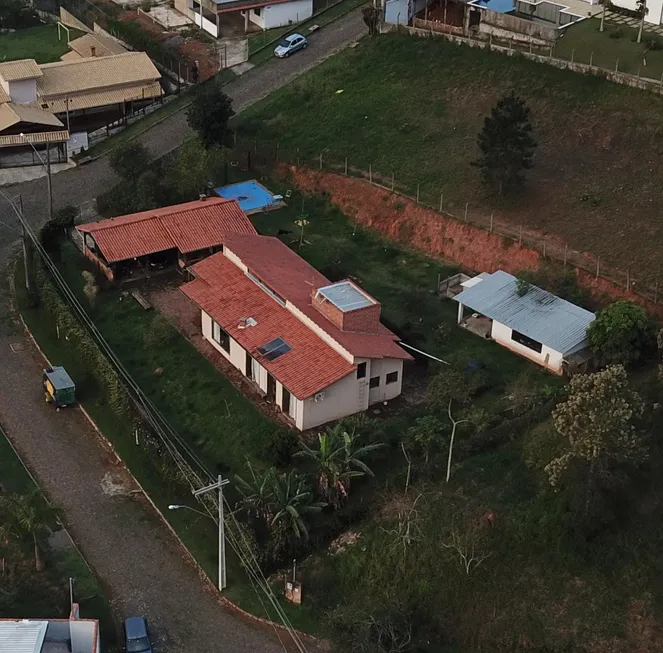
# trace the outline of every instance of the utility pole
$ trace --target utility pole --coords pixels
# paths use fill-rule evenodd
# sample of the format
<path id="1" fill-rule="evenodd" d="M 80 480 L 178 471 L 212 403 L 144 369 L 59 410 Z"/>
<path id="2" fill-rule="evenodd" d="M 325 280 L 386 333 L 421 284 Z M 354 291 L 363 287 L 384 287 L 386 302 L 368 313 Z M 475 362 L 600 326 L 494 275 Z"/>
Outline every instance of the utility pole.
<path id="1" fill-rule="evenodd" d="M 226 588 L 226 566 L 225 543 L 224 513 L 223 494 L 223 487 L 229 483 L 228 479 L 223 480 L 221 475 L 218 475 L 218 481 L 214 483 L 192 492 L 193 496 L 197 497 L 213 490 L 218 490 L 218 497 L 219 505 L 218 509 L 219 531 L 219 576 L 218 587 L 221 592 Z"/>
<path id="2" fill-rule="evenodd" d="M 21 221 L 22 243 L 24 266 L 25 282 L 26 290 L 30 291 L 28 257 L 27 250 L 26 233 L 24 223 L 22 218 Z M 21 218 L 23 217 L 23 208 L 22 195 L 19 195 L 19 203 Z"/>
<path id="3" fill-rule="evenodd" d="M 47 144 L 46 155 L 47 182 L 48 190 L 49 214 L 49 220 L 52 221 L 53 219 L 53 205 L 52 186 L 51 171 L 50 148 L 50 144 Z"/>

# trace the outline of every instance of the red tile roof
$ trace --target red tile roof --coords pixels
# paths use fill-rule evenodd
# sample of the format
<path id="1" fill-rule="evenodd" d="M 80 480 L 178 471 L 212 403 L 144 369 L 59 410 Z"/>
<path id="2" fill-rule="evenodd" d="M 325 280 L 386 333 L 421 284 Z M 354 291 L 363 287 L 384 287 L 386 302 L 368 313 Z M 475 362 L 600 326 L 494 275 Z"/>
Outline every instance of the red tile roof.
<path id="1" fill-rule="evenodd" d="M 255 229 L 236 201 L 222 198 L 206 198 L 206 199 L 118 217 L 78 226 L 79 231 L 92 234 L 99 249 L 108 263 L 116 262 L 175 248 L 184 253 L 221 245 L 229 233 L 256 234 Z"/>
<path id="2" fill-rule="evenodd" d="M 218 253 L 193 266 L 197 279 L 180 287 L 182 291 L 208 314 L 298 399 L 306 399 L 354 371 L 357 367 L 345 359 L 308 327 L 246 276 L 239 268 L 222 253 Z M 275 338 L 281 338 L 291 347 L 290 351 L 271 361 L 265 359 L 257 350 Z M 242 319 L 252 317 L 258 324 L 242 329 L 238 327 Z"/>
<path id="3" fill-rule="evenodd" d="M 409 360 L 413 357 L 397 344 L 399 338 L 381 323 L 378 334 L 343 331 L 334 325 L 313 306 L 311 296 L 312 290 L 333 283 L 277 238 L 255 235 L 230 234 L 224 242 L 225 247 L 239 257 L 252 273 L 279 295 L 290 302 L 308 318 L 322 329 L 352 355 L 361 358 L 392 358 Z"/>

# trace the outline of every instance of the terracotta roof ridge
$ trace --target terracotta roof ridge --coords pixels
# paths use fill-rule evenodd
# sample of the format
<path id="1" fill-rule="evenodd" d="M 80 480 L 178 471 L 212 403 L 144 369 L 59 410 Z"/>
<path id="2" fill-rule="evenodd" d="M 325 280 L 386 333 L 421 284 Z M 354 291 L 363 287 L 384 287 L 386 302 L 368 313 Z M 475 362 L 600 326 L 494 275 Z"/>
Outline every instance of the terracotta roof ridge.
<path id="1" fill-rule="evenodd" d="M 103 61 L 103 66 L 107 62 L 103 60 L 116 59 L 122 57 L 126 58 L 130 57 L 147 56 L 146 52 L 140 51 L 130 51 L 122 53 L 110 55 L 106 57 L 80 57 L 82 58 L 66 61 L 59 61 L 42 64 L 38 64 L 40 69 L 48 69 L 62 67 L 66 66 L 71 67 L 83 64 L 87 64 L 92 61 Z"/>

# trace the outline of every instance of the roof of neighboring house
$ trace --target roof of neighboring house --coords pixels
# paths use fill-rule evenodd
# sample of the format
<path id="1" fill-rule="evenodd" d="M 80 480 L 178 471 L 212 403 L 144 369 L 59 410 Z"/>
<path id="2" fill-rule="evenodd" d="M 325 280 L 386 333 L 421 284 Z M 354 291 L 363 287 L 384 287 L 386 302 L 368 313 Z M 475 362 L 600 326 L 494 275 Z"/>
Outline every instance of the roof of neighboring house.
<path id="1" fill-rule="evenodd" d="M 9 94 L 0 86 L 0 103 L 9 102 L 11 101 L 11 98 Z"/>
<path id="2" fill-rule="evenodd" d="M 128 50 L 117 41 L 111 37 L 94 33 L 96 34 L 86 34 L 69 42 L 69 47 L 71 51 L 61 57 L 62 60 L 72 54 L 76 54 L 78 58 L 97 57 L 102 57 L 126 53 Z M 95 48 L 95 54 L 92 53 L 92 48 Z M 72 61 L 75 57 L 69 57 Z"/>
<path id="3" fill-rule="evenodd" d="M 162 77 L 146 53 L 142 52 L 128 52 L 112 56 L 84 58 L 72 61 L 63 61 L 40 65 L 41 76 L 37 83 L 37 90 L 41 100 L 45 101 L 55 97 L 108 89 L 113 86 L 134 85 L 143 82 L 154 82 Z"/>
<path id="4" fill-rule="evenodd" d="M 38 132 L 28 133 L 23 136 L 18 134 L 4 135 L 0 135 L 0 147 L 9 147 L 24 146 L 30 143 L 34 144 L 53 143 L 63 143 L 68 141 L 70 137 L 70 132 L 64 129 L 58 131 Z"/>
<path id="5" fill-rule="evenodd" d="M 313 306 L 311 295 L 313 290 L 328 286 L 333 283 L 277 238 L 273 237 L 230 234 L 224 242 L 225 247 L 237 255 L 252 272 L 279 295 L 290 302 L 355 357 L 411 359 L 411 355 L 398 345 L 399 338 L 381 323 L 378 333 L 362 333 L 343 331 L 334 325 Z"/>
<path id="6" fill-rule="evenodd" d="M 9 61 L 0 63 L 0 77 L 7 82 L 38 78 L 42 76 L 42 72 L 39 66 L 34 59 L 25 59 L 21 60 Z"/>
<path id="7" fill-rule="evenodd" d="M 48 626 L 48 621 L 44 620 L 0 620 L 0 653 L 40 653 L 44 640 Z"/>
<path id="8" fill-rule="evenodd" d="M 562 354 L 573 353 L 585 345 L 587 328 L 596 316 L 592 313 L 533 285 L 524 293 L 518 294 L 519 289 L 516 277 L 503 271 L 499 270 L 487 276 L 478 283 L 456 295 L 455 299 L 471 309 L 504 325 Z"/>
<path id="9" fill-rule="evenodd" d="M 181 287 L 182 291 L 213 319 L 298 399 L 306 399 L 354 371 L 356 367 L 338 353 L 310 328 L 247 277 L 241 269 L 220 252 L 194 265 L 193 270 L 197 278 Z M 280 337 L 291 349 L 273 360 L 266 359 L 257 349 Z M 249 316 L 257 322 L 254 326 L 238 327 Z"/>
<path id="10" fill-rule="evenodd" d="M 0 132 L 21 122 L 48 126 L 53 127 L 63 127 L 63 123 L 55 116 L 52 113 L 30 106 L 11 103 L 4 103 L 0 105 Z"/>
<path id="11" fill-rule="evenodd" d="M 217 198 L 205 199 L 104 220 L 77 226 L 78 231 L 92 234 L 97 245 L 107 262 L 112 263 L 175 248 L 184 253 L 221 245 L 230 233 L 256 234 L 255 229 L 236 201 Z"/>
<path id="12" fill-rule="evenodd" d="M 48 105 L 48 110 L 57 113 L 82 109 L 105 106 L 124 102 L 161 97 L 163 92 L 159 81 L 144 85 L 81 93 L 70 96 L 61 96 L 56 99 L 39 98 L 34 104 L 44 108 L 44 105 Z"/>

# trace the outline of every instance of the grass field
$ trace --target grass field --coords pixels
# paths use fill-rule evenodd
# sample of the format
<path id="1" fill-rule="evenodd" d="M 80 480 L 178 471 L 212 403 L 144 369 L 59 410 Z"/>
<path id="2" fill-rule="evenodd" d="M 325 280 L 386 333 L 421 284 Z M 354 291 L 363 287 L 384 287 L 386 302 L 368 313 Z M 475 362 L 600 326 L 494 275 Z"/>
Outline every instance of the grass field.
<path id="1" fill-rule="evenodd" d="M 420 183 L 422 199 L 436 206 L 443 191 L 446 209 L 461 216 L 467 201 L 472 212 L 504 219 L 562 237 L 573 248 L 600 256 L 602 263 L 634 269 L 639 277 L 656 278 L 663 263 L 663 224 L 657 217 L 663 210 L 663 190 L 654 173 L 663 165 L 663 99 L 652 94 L 513 57 L 453 45 L 438 39 L 413 38 L 402 35 L 385 35 L 360 42 L 242 113 L 236 120 L 241 135 L 257 139 L 258 147 L 273 147 L 278 140 L 282 153 L 294 159 L 297 147 L 301 157 L 317 167 L 320 152 L 324 160 L 342 163 L 347 156 L 349 164 L 391 180 L 391 175 L 413 195 Z M 511 199 L 503 200 L 488 193 L 480 182 L 478 170 L 469 164 L 477 157 L 476 136 L 497 98 L 512 88 L 531 106 L 533 127 L 539 146 L 527 184 Z"/>
<path id="2" fill-rule="evenodd" d="M 637 43 L 638 29 L 629 27 L 605 23 L 603 32 L 599 32 L 600 18 L 585 19 L 566 29 L 563 36 L 554 47 L 553 56 L 587 64 L 591 61 L 592 65 L 611 70 L 616 68 L 620 71 L 651 78 L 659 82 L 663 71 L 663 37 L 644 31 L 641 43 Z M 651 49 L 653 40 L 657 44 Z"/>
<path id="3" fill-rule="evenodd" d="M 58 25 L 45 25 L 0 35 L 0 52 L 3 60 L 13 60 L 29 58 L 35 59 L 39 63 L 48 63 L 58 61 L 62 55 L 68 51 L 67 30 L 61 29 L 61 39 L 58 39 Z M 69 27 L 69 39 L 73 40 L 83 33 Z"/>

